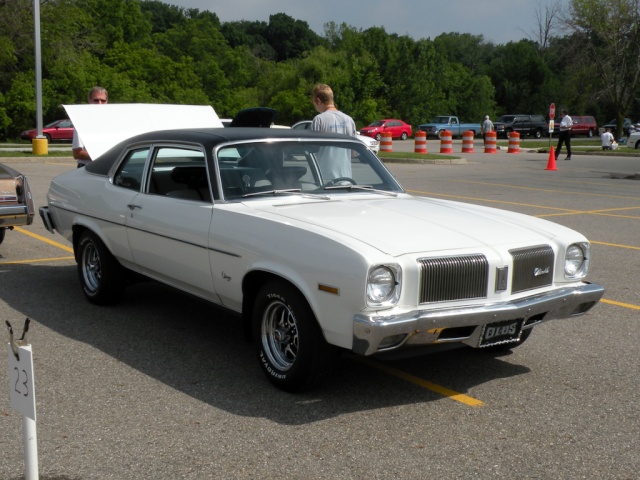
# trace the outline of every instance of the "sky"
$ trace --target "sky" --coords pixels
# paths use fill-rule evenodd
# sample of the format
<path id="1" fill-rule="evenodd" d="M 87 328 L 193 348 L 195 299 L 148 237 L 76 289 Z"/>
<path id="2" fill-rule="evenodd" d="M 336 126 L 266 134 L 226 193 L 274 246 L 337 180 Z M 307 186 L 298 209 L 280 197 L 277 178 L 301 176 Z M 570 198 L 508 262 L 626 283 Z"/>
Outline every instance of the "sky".
<path id="1" fill-rule="evenodd" d="M 442 33 L 457 32 L 483 36 L 486 41 L 501 44 L 526 38 L 536 39 L 535 32 L 537 24 L 536 11 L 544 12 L 545 6 L 557 3 L 566 6 L 570 0 L 366 0 L 166 0 L 161 0 L 171 5 L 215 12 L 222 22 L 245 20 L 268 22 L 270 14 L 284 13 L 295 19 L 305 21 L 316 34 L 323 35 L 325 24 L 332 21 L 339 25 L 344 23 L 362 30 L 372 27 L 384 27 L 386 32 L 409 36 L 417 40 L 425 38 L 433 39 Z"/>

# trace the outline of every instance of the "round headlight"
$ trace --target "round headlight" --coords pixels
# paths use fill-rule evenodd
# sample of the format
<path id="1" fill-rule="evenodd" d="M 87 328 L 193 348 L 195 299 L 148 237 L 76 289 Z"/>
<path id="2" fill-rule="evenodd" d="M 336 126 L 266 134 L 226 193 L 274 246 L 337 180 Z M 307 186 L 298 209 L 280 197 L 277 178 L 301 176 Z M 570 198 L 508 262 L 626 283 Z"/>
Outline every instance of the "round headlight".
<path id="1" fill-rule="evenodd" d="M 586 253 L 582 246 L 574 244 L 567 249 L 565 257 L 565 266 L 564 268 L 566 277 L 571 278 L 581 277 L 587 274 L 586 270 L 587 260 Z"/>
<path id="2" fill-rule="evenodd" d="M 370 301 L 377 304 L 383 303 L 393 298 L 397 282 L 395 274 L 393 270 L 385 266 L 378 266 L 370 271 L 367 280 L 367 296 Z"/>

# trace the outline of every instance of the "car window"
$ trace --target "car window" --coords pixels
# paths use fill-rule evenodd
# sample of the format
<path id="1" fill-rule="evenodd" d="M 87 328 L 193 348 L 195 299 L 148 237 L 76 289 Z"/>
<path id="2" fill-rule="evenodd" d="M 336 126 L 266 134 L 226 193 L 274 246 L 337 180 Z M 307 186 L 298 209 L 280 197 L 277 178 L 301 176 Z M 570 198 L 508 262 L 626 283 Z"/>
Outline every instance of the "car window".
<path id="1" fill-rule="evenodd" d="M 149 150 L 149 148 L 144 148 L 142 149 L 134 150 L 128 153 L 126 159 L 123 161 L 114 178 L 114 185 L 132 190 L 139 191 L 142 184 L 144 169 Z"/>
<path id="2" fill-rule="evenodd" d="M 187 200 L 210 202 L 212 197 L 210 191 L 204 153 L 199 150 L 185 148 L 165 147 L 160 147 L 155 150 L 150 170 L 150 174 L 147 191 L 151 194 L 167 196 Z"/>
<path id="3" fill-rule="evenodd" d="M 401 191 L 400 187 L 375 155 L 362 142 L 328 142 L 274 142 L 237 144 L 220 148 L 215 154 L 220 178 L 220 184 L 225 200 L 236 200 L 246 198 L 254 198 L 265 192 L 288 190 L 304 193 L 343 193 L 346 189 L 339 191 L 325 188 L 332 186 L 364 185 L 376 189 L 392 191 Z"/>

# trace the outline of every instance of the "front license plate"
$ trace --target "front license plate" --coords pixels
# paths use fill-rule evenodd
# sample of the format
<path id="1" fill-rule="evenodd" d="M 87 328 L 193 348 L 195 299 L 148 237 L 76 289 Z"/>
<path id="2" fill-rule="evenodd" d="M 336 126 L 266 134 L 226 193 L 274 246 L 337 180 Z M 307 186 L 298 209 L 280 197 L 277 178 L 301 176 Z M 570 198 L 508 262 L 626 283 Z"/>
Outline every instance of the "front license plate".
<path id="1" fill-rule="evenodd" d="M 487 324 L 483 327 L 479 343 L 479 347 L 485 347 L 518 341 L 521 335 L 524 319 L 517 319 L 491 323 Z"/>

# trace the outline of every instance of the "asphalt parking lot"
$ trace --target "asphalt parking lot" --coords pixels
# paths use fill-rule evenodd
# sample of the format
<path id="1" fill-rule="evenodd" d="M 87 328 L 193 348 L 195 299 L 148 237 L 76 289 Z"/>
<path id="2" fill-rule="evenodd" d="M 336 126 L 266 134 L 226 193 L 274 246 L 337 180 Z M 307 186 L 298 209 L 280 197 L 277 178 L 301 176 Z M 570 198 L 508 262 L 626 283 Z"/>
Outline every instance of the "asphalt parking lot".
<path id="1" fill-rule="evenodd" d="M 640 470 L 640 348 L 638 272 L 640 263 L 640 158 L 575 155 L 570 162 L 558 160 L 556 171 L 547 170 L 547 155 L 523 151 L 519 154 L 468 154 L 466 163 L 451 165 L 389 163 L 390 169 L 410 193 L 491 206 L 542 217 L 581 231 L 592 243 L 591 280 L 607 288 L 602 302 L 588 315 L 537 326 L 528 342 L 508 354 L 496 355 L 466 349 L 408 358 L 386 359 L 344 357 L 334 380 L 320 391 L 296 396 L 275 390 L 263 376 L 236 318 L 207 304 L 150 282 L 129 288 L 124 303 L 108 308 L 93 307 L 82 296 L 69 244 L 60 236 L 47 233 L 38 217 L 31 226 L 8 232 L 0 248 L 0 317 L 20 329 L 26 316 L 32 320 L 28 338 L 33 347 L 37 403 L 40 476 L 44 479 L 423 479 L 428 478 L 459 479 L 636 479 Z M 21 417 L 10 409 L 7 394 L 0 396 L 0 479 L 19 479 L 24 474 Z M 51 177 L 75 167 L 71 159 L 11 160 L 12 167 L 28 175 L 38 207 L 43 204 Z M 0 368 L 0 384 L 8 385 L 7 367 Z M 412 149 L 409 141 L 395 147 Z"/>

